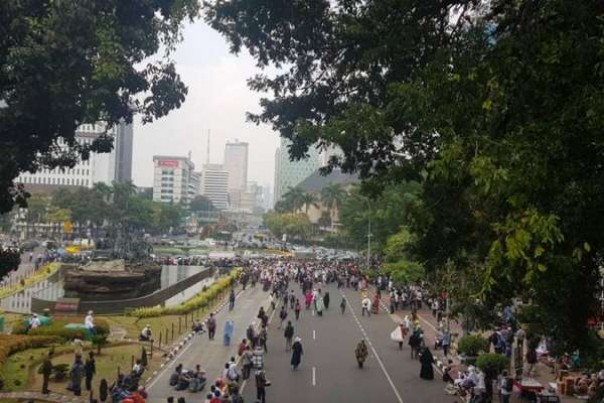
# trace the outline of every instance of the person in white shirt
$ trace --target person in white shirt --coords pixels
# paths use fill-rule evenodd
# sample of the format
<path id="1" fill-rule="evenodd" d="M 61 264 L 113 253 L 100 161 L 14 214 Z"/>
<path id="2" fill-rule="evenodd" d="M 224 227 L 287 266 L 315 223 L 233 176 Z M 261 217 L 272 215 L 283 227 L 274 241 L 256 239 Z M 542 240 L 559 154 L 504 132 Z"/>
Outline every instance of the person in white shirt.
<path id="1" fill-rule="evenodd" d="M 29 323 L 29 328 L 31 329 L 35 329 L 41 326 L 41 323 L 39 318 L 37 314 L 34 313 L 32 317 L 30 318 Z"/>
<path id="2" fill-rule="evenodd" d="M 366 312 L 368 316 L 371 316 L 371 306 L 372 304 L 370 299 L 369 299 L 366 295 L 362 301 L 362 316 L 364 316 Z"/>
<path id="3" fill-rule="evenodd" d="M 93 334 L 97 333 L 96 332 L 95 326 L 94 324 L 93 311 L 88 311 L 88 313 L 86 317 L 85 318 L 84 324 L 86 328 L 87 329 Z"/>

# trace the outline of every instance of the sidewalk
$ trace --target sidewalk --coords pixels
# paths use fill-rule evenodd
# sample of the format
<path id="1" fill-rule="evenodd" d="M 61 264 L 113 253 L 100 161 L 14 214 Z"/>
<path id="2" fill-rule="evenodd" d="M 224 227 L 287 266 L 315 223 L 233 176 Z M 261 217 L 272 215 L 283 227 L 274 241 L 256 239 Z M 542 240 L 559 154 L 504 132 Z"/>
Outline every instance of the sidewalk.
<path id="1" fill-rule="evenodd" d="M 465 370 L 466 366 L 460 361 L 460 357 L 457 353 L 457 342 L 463 333 L 462 327 L 455 321 L 451 320 L 448 325 L 453 336 L 452 343 L 448 357 L 445 359 L 442 349 L 434 350 L 434 344 L 438 333 L 438 323 L 425 302 L 417 314 L 424 332 L 424 338 L 426 346 L 430 347 L 432 353 L 435 359 L 435 365 L 441 373 L 448 362 L 448 358 L 452 360 L 452 367 L 450 373 L 454 379 L 458 376 L 459 370 Z M 533 377 L 546 388 L 550 383 L 555 382 L 554 375 L 551 368 L 540 362 L 536 366 L 536 375 Z M 407 315 L 411 315 L 411 310 L 397 310 L 394 314 L 390 314 L 391 318 L 399 323 Z M 381 307 L 386 313 L 389 313 L 389 296 L 387 292 L 382 292 Z M 581 401 L 576 398 L 559 394 L 560 401 L 564 403 L 575 403 Z M 520 402 L 525 401 L 520 398 L 518 393 L 514 393 L 510 402 Z"/>

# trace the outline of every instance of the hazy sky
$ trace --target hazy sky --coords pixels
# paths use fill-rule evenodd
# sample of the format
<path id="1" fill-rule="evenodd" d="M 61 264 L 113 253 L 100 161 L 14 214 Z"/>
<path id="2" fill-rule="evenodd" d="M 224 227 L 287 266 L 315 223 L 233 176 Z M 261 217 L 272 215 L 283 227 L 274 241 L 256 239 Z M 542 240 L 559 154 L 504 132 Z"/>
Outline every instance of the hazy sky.
<path id="1" fill-rule="evenodd" d="M 183 41 L 174 55 L 177 69 L 190 91 L 183 106 L 178 110 L 173 111 L 166 117 L 151 124 L 143 125 L 136 121 L 134 130 L 133 181 L 138 186 L 151 186 L 153 179 L 153 155 L 170 155 L 185 156 L 190 150 L 197 170 L 206 162 L 207 134 L 211 129 L 211 163 L 223 163 L 225 141 L 238 139 L 249 143 L 248 181 L 255 181 L 273 186 L 274 164 L 274 153 L 279 141 L 278 135 L 267 126 L 259 126 L 246 122 L 245 111 L 259 111 L 259 94 L 248 89 L 245 80 L 257 72 L 252 58 L 244 52 L 237 56 L 230 54 L 225 40 L 201 20 L 185 27 Z"/>

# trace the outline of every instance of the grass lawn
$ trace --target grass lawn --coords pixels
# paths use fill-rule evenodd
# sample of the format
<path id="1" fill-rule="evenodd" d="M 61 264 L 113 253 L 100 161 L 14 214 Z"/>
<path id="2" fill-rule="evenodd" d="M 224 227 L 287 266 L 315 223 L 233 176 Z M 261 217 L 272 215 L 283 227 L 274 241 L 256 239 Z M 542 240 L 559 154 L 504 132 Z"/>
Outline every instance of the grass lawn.
<path id="1" fill-rule="evenodd" d="M 199 310 L 193 312 L 186 315 L 169 315 L 151 318 L 143 318 L 139 319 L 135 317 L 118 315 L 101 317 L 107 321 L 110 327 L 118 327 L 125 330 L 127 338 L 137 339 L 145 326 L 149 324 L 154 335 L 155 342 L 159 341 L 159 333 L 162 332 L 162 346 L 166 345 L 166 330 L 168 335 L 168 344 L 172 343 L 172 326 L 174 326 L 174 339 L 183 334 L 191 330 L 192 320 L 199 319 L 204 319 L 208 313 L 217 307 L 227 295 L 226 291 L 223 295 L 217 298 L 211 309 Z M 180 334 L 179 331 L 179 317 L 180 319 Z"/>
<path id="2" fill-rule="evenodd" d="M 50 349 L 49 347 L 26 350 L 12 355 L 8 359 L 2 371 L 5 381 L 5 389 L 9 391 L 23 390 L 27 389 L 27 385 L 29 376 L 29 371 L 31 366 L 37 367 L 48 353 Z M 69 346 L 61 346 L 55 348 L 56 354 L 67 353 L 71 354 L 73 347 Z"/>
<path id="3" fill-rule="evenodd" d="M 162 332 L 162 345 L 166 345 L 166 330 L 168 335 L 168 342 L 172 343 L 172 326 L 174 326 L 174 339 L 176 339 L 181 335 L 191 330 L 191 314 L 187 314 L 185 323 L 185 315 L 180 316 L 176 315 L 172 315 L 150 318 L 145 318 L 139 319 L 135 317 L 127 316 L 112 316 L 104 317 L 112 327 L 119 327 L 125 329 L 127 338 L 137 339 L 145 326 L 149 323 L 155 339 L 157 343 L 160 337 L 159 333 Z M 204 318 L 206 312 L 197 311 L 193 313 L 193 319 L 200 319 Z M 179 331 L 179 317 L 180 319 L 180 334 Z"/>
<path id="4" fill-rule="evenodd" d="M 117 377 L 117 372 L 118 366 L 123 374 L 131 370 L 132 356 L 136 359 L 141 357 L 141 346 L 137 344 L 129 344 L 119 346 L 103 348 L 101 355 L 95 356 L 96 364 L 96 374 L 93 380 L 92 385 L 95 396 L 98 396 L 99 384 L 104 377 L 110 385 Z M 41 389 L 42 383 L 42 376 L 37 374 L 38 365 L 36 365 L 33 371 L 31 371 L 28 383 L 28 389 L 36 390 Z M 150 373 L 157 369 L 162 361 L 161 354 L 154 354 L 152 359 L 148 358 L 148 367 L 143 379 Z M 54 365 L 61 364 L 72 364 L 74 357 L 73 352 L 55 357 L 52 361 Z M 67 384 L 66 382 L 56 383 L 51 382 L 50 389 L 59 392 L 64 392 Z M 84 389 L 84 380 L 81 387 Z M 87 356 L 87 350 L 84 355 Z"/>

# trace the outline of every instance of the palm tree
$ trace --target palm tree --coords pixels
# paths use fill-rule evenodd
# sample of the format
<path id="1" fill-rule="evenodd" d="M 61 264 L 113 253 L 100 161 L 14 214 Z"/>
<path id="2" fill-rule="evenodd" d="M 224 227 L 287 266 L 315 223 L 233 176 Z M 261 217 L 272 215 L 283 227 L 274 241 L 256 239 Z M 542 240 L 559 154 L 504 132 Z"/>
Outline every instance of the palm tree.
<path id="1" fill-rule="evenodd" d="M 340 184 L 333 183 L 321 189 L 321 201 L 323 205 L 327 208 L 330 214 L 331 220 L 331 225 L 333 230 L 334 218 L 339 211 L 342 205 L 347 194 Z"/>
<path id="2" fill-rule="evenodd" d="M 304 206 L 304 196 L 305 192 L 301 188 L 297 187 L 290 187 L 288 191 L 283 195 L 284 204 L 290 207 L 292 214 L 299 210 Z"/>
<path id="3" fill-rule="evenodd" d="M 305 210 L 306 215 L 308 216 L 308 212 L 311 206 L 313 204 L 316 208 L 320 207 L 318 205 L 318 201 L 319 201 L 316 195 L 312 193 L 308 192 L 305 192 L 302 196 L 301 200 L 302 199 Z"/>

